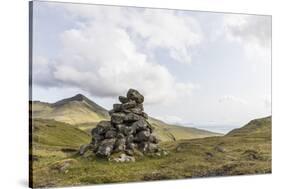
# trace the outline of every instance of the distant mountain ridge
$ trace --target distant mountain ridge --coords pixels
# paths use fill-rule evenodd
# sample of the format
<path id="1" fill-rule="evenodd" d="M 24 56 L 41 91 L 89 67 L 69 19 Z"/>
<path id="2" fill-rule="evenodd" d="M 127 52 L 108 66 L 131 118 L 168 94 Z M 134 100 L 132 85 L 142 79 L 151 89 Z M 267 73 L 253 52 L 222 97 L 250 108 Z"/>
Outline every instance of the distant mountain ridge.
<path id="1" fill-rule="evenodd" d="M 97 122 L 101 120 L 108 119 L 109 117 L 108 111 L 81 94 L 79 94 L 72 97 L 61 100 L 54 103 L 48 103 L 39 101 L 35 101 L 31 102 L 32 106 L 32 118 L 52 119 L 70 124 L 76 124 L 92 122 Z"/>
<path id="2" fill-rule="evenodd" d="M 73 101 L 84 102 L 82 101 L 86 102 L 85 105 L 88 105 L 88 109 L 89 108 L 98 114 L 105 117 L 109 117 L 108 111 L 104 108 L 95 103 L 85 96 L 81 94 L 78 94 L 72 97 L 68 98 L 58 101 L 51 105 L 54 107 L 58 107 L 66 104 Z"/>
<path id="3" fill-rule="evenodd" d="M 92 128 L 96 126 L 97 122 L 103 120 L 107 120 L 110 118 L 107 110 L 94 102 L 82 94 L 78 94 L 72 97 L 60 100 L 54 103 L 48 103 L 44 102 L 36 101 L 31 102 L 32 112 L 32 118 L 49 119 L 69 124 L 74 125 L 83 130 L 89 132 Z M 188 127 L 181 126 L 168 124 L 160 120 L 151 117 L 147 120 L 150 122 L 155 131 L 154 131 L 160 140 L 165 141 L 170 141 L 182 139 L 202 138 L 206 137 L 215 136 L 219 136 L 222 134 L 212 132 L 205 130 Z"/>

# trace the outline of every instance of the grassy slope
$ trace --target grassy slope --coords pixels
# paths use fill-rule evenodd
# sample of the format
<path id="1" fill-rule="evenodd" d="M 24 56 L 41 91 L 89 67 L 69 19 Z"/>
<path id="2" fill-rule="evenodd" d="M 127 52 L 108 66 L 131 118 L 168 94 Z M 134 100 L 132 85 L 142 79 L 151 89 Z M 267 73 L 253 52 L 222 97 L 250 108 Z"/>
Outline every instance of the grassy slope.
<path id="1" fill-rule="evenodd" d="M 91 155 L 83 157 L 77 157 L 67 153 L 60 152 L 52 147 L 46 150 L 34 164 L 34 169 L 35 173 L 34 180 L 34 186 L 58 186 L 105 183 L 143 181 L 154 180 L 187 178 L 196 177 L 233 175 L 254 174 L 271 173 L 271 119 L 267 117 L 267 120 L 263 119 L 257 120 L 236 131 L 241 134 L 231 134 L 221 137 L 212 137 L 188 140 L 181 140 L 173 142 L 165 142 L 160 145 L 169 151 L 169 155 L 161 158 L 153 157 L 140 157 L 136 163 L 123 163 L 123 164 L 108 162 Z M 62 171 L 56 167 L 65 166 L 68 161 L 68 167 Z M 78 146 L 78 142 L 73 143 L 69 146 Z"/>
<path id="2" fill-rule="evenodd" d="M 66 103 L 59 106 L 53 106 L 52 104 L 48 104 L 39 102 L 34 102 L 32 103 L 33 115 L 32 113 L 33 118 L 54 119 L 58 121 L 59 121 L 71 124 L 78 124 L 90 122 L 96 121 L 94 122 L 97 122 L 108 118 L 103 115 L 93 111 L 91 107 L 87 102 L 83 101 L 72 101 L 67 103 Z"/>
<path id="3" fill-rule="evenodd" d="M 53 104 L 35 101 L 36 102 L 32 102 L 32 114 L 33 118 L 52 119 L 62 122 L 68 123 L 74 125 L 78 128 L 89 133 L 92 128 L 94 128 L 99 121 L 109 119 L 107 111 L 84 96 L 82 95 L 77 95 L 68 99 L 64 99 Z M 183 127 L 175 125 L 170 125 L 163 122 L 154 118 L 150 118 L 149 121 L 155 129 L 154 131 L 158 138 L 162 141 L 172 141 L 181 139 L 185 139 L 200 138 L 212 136 L 220 136 L 220 134 L 188 127 Z"/>
<path id="4" fill-rule="evenodd" d="M 269 137 L 271 137 L 271 116 L 269 116 L 269 117 L 257 119 L 251 121 L 243 127 L 238 129 L 235 129 L 231 131 L 226 135 L 228 136 L 243 136 L 247 135 L 257 137 L 260 135 L 263 137 L 266 135 Z"/>
<path id="5" fill-rule="evenodd" d="M 208 131 L 194 128 L 190 127 L 186 127 L 174 125 L 167 124 L 159 120 L 150 117 L 149 120 L 149 121 L 155 129 L 155 132 L 159 139 L 163 141 L 170 141 L 185 139 L 201 138 L 213 136 L 221 136 L 221 134 Z"/>
<path id="6" fill-rule="evenodd" d="M 53 120 L 36 119 L 32 119 L 32 131 L 33 129 L 32 140 L 33 144 L 36 144 L 52 146 L 61 146 L 78 147 L 82 144 L 88 143 L 90 140 L 90 135 L 83 131 L 71 125 Z"/>

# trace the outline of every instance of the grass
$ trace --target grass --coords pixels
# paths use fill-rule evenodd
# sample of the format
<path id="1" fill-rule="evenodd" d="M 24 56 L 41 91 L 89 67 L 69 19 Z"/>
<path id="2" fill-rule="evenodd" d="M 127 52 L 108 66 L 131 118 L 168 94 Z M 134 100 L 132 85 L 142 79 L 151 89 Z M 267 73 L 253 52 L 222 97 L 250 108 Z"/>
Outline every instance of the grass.
<path id="1" fill-rule="evenodd" d="M 252 126 L 246 133 L 242 130 L 254 124 L 251 122 L 240 130 L 236 130 L 241 134 L 231 134 L 224 136 L 213 137 L 185 140 L 180 140 L 172 142 L 163 142 L 159 145 L 170 153 L 166 156 L 162 157 L 137 157 L 136 163 L 117 163 L 111 162 L 95 157 L 91 152 L 83 156 L 76 156 L 75 152 L 64 150 L 66 148 L 74 148 L 82 144 L 85 144 L 88 139 L 78 140 L 67 140 L 69 143 L 64 142 L 59 145 L 53 145 L 53 143 L 45 143 L 43 144 L 36 142 L 33 148 L 35 148 L 34 155 L 38 158 L 33 163 L 33 183 L 34 187 L 44 187 L 61 186 L 80 185 L 110 183 L 145 181 L 202 177 L 255 174 L 271 173 L 271 124 L 267 121 L 262 120 L 255 123 L 256 127 Z M 87 134 L 76 133 L 80 136 L 87 136 Z M 38 120 L 39 123 L 45 120 Z M 56 121 L 52 124 L 58 124 Z"/>

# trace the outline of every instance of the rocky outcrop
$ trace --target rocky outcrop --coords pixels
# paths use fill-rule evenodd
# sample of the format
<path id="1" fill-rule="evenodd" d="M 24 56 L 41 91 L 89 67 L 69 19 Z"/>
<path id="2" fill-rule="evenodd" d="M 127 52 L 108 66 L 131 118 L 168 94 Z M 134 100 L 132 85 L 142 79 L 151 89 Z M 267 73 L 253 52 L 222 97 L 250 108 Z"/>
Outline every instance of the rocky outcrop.
<path id="1" fill-rule="evenodd" d="M 99 122 L 95 128 L 91 132 L 92 136 L 92 140 L 91 144 L 82 146 L 80 150 L 81 156 L 87 149 L 92 149 L 97 156 L 107 158 L 114 161 L 119 162 L 135 161 L 135 158 L 132 157 L 138 154 L 149 154 L 158 153 L 162 150 L 158 146 L 158 139 L 153 134 L 153 130 L 151 126 L 147 120 L 148 116 L 144 111 L 143 104 L 144 100 L 144 96 L 137 91 L 133 89 L 129 89 L 126 96 L 119 96 L 120 103 L 113 104 L 113 109 L 109 111 L 110 117 L 110 121 L 103 121 Z M 115 153 L 122 154 L 116 158 L 110 158 L 112 154 L 117 154 Z"/>

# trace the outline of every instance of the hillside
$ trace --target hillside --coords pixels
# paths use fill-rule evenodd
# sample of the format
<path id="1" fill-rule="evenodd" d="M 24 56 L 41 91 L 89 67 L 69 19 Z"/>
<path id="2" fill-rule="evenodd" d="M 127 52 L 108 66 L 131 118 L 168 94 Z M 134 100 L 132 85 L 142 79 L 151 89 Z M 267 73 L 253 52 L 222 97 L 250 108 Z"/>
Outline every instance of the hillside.
<path id="1" fill-rule="evenodd" d="M 92 154 L 88 154 L 84 156 L 75 156 L 74 152 L 70 153 L 65 146 L 74 147 L 87 141 L 77 140 L 65 140 L 60 144 L 60 136 L 56 135 L 55 140 L 60 146 L 52 146 L 55 144 L 48 142 L 44 142 L 44 146 L 39 144 L 34 146 L 33 165 L 34 176 L 33 179 L 33 187 L 51 187 L 81 185 L 93 184 L 143 181 L 192 178 L 236 175 L 259 174 L 271 173 L 271 159 L 272 161 L 271 143 L 271 117 L 261 119 L 253 120 L 243 127 L 234 130 L 225 136 L 210 137 L 185 140 L 172 141 L 161 143 L 160 146 L 169 152 L 168 156 L 160 157 L 138 157 L 137 162 L 121 163 L 110 162 L 100 159 Z M 39 130 L 34 131 L 35 135 L 41 134 L 40 128 L 49 128 L 56 129 L 52 126 L 59 124 L 58 128 L 62 129 L 55 132 L 60 132 L 64 129 L 69 129 L 70 125 L 64 124 L 49 120 L 35 120 L 35 125 L 38 125 Z M 82 132 L 81 133 L 77 129 L 72 131 L 77 134 L 78 138 L 88 136 Z M 71 138 L 75 135 L 70 135 L 66 134 L 67 138 Z M 48 132 L 51 136 L 55 133 Z"/>
<path id="2" fill-rule="evenodd" d="M 190 127 L 186 127 L 182 126 L 168 124 L 164 122 L 151 117 L 150 117 L 148 121 L 150 122 L 160 140 L 165 141 L 173 140 L 172 141 L 184 139 L 186 139 L 201 138 L 215 136 L 221 136 L 221 134 L 208 131 Z"/>
<path id="3" fill-rule="evenodd" d="M 33 119 L 32 122 L 32 139 L 33 145 L 38 145 L 57 146 L 70 147 L 74 147 L 79 148 L 82 144 L 89 143 L 90 139 L 90 135 L 85 132 L 69 124 L 52 120 L 38 119 Z"/>
<path id="4" fill-rule="evenodd" d="M 73 97 L 61 100 L 55 103 L 48 103 L 36 101 L 32 102 L 32 114 L 33 118 L 52 119 L 63 122 L 71 124 L 79 124 L 91 122 L 98 122 L 105 119 L 109 118 L 107 110 L 100 106 L 95 103 L 86 97 L 80 94 Z"/>
<path id="5" fill-rule="evenodd" d="M 61 100 L 55 103 L 49 103 L 36 101 L 32 102 L 32 114 L 33 118 L 49 119 L 53 119 L 57 121 L 67 123 L 75 126 L 80 129 L 89 133 L 91 129 L 95 127 L 97 123 L 102 120 L 108 120 L 109 118 L 108 111 L 102 107 L 92 101 L 88 98 L 80 94 L 73 97 Z M 155 133 L 161 141 L 171 141 L 183 139 L 201 138 L 205 137 L 214 136 L 220 136 L 221 134 L 193 128 L 167 124 L 162 121 L 158 120 L 154 118 L 150 117 L 148 121 L 151 123 Z"/>
<path id="6" fill-rule="evenodd" d="M 235 129 L 231 131 L 226 135 L 228 136 L 253 136 L 258 137 L 260 134 L 262 137 L 266 136 L 271 137 L 271 116 L 263 118 L 253 120 L 241 128 Z"/>

